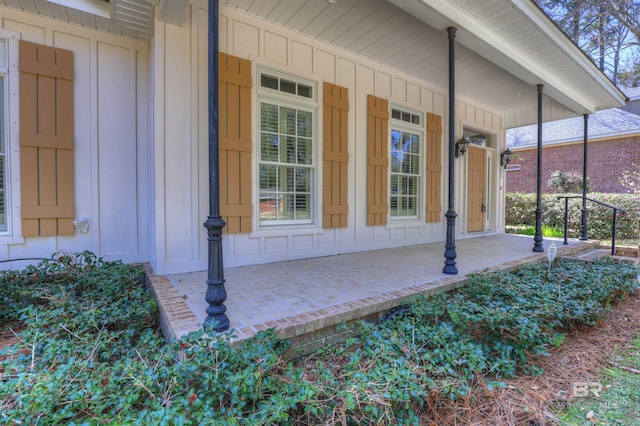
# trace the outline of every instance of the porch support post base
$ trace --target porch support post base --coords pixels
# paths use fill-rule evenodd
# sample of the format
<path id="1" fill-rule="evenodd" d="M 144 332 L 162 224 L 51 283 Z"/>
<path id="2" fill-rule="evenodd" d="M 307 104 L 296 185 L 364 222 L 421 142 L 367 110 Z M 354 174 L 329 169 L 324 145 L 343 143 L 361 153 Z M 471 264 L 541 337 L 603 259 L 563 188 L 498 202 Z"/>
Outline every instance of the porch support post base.
<path id="1" fill-rule="evenodd" d="M 447 219 L 447 230 L 445 254 L 445 265 L 443 269 L 443 273 L 453 275 L 458 274 L 458 270 L 456 266 L 456 262 L 455 260 L 457 256 L 455 242 L 455 220 L 457 216 L 455 211 L 450 210 L 444 215 Z"/>
<path id="2" fill-rule="evenodd" d="M 538 207 L 535 212 L 536 220 L 536 230 L 534 238 L 534 243 L 533 252 L 544 252 L 543 244 L 543 240 L 541 228 L 541 220 L 542 210 Z"/>
<path id="3" fill-rule="evenodd" d="M 225 281 L 223 267 L 222 240 L 222 229 L 226 224 L 221 217 L 213 217 L 209 216 L 205 222 L 204 225 L 208 232 L 209 263 L 208 268 L 207 288 L 205 299 L 209 306 L 206 308 L 207 316 L 203 324 L 205 330 L 212 329 L 217 332 L 229 330 L 230 322 L 226 314 L 227 309 L 224 304 L 227 296 L 226 290 L 224 285 Z"/>

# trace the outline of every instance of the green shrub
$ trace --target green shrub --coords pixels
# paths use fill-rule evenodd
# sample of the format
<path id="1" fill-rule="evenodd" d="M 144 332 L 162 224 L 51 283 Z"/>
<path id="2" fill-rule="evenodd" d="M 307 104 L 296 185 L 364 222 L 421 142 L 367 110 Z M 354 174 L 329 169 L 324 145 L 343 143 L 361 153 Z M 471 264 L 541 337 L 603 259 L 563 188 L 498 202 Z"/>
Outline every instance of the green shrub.
<path id="1" fill-rule="evenodd" d="M 617 218 L 617 238 L 624 239 L 635 239 L 640 238 L 640 195 L 634 194 L 620 194 L 590 193 L 588 197 L 617 207 L 626 211 L 625 215 L 619 214 Z M 506 225 L 516 226 L 520 225 L 535 226 L 536 193 L 506 193 L 506 200 L 505 215 Z M 611 238 L 611 228 L 614 210 L 591 202 L 587 202 L 588 222 L 587 230 L 589 238 L 606 240 Z M 560 230 L 564 229 L 564 221 L 565 199 L 559 199 L 556 194 L 541 194 L 542 224 L 546 226 Z M 568 237 L 577 238 L 580 233 L 582 202 L 581 198 L 573 198 L 569 200 L 568 229 Z"/>

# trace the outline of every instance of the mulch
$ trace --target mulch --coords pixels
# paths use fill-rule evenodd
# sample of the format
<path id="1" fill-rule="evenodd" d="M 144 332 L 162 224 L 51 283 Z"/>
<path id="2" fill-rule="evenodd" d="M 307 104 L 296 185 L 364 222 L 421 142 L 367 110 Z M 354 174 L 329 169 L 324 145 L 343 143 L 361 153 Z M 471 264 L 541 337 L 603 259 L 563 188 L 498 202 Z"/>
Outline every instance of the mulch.
<path id="1" fill-rule="evenodd" d="M 603 368 L 609 366 L 610 360 L 614 359 L 616 353 L 629 348 L 631 343 L 640 332 L 640 289 L 637 289 L 626 299 L 615 304 L 607 314 L 599 320 L 597 326 L 581 326 L 568 332 L 568 336 L 561 346 L 549 349 L 548 355 L 538 355 L 531 358 L 532 363 L 544 369 L 543 374 L 536 376 L 522 375 L 510 380 L 504 380 L 507 387 L 477 392 L 465 400 L 452 402 L 440 401 L 435 410 L 429 410 L 427 424 L 446 425 L 518 425 L 537 426 L 556 425 L 560 422 L 553 412 L 566 405 L 574 399 L 573 389 L 575 382 L 599 382 Z"/>

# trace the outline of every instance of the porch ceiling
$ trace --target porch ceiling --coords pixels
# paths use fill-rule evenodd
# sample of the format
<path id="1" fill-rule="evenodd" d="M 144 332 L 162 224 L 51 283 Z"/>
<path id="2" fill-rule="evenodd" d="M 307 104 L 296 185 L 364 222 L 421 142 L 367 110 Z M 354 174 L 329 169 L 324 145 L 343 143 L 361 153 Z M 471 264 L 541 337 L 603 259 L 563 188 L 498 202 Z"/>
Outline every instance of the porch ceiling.
<path id="1" fill-rule="evenodd" d="M 226 5 L 326 42 L 445 88 L 448 84 L 448 49 L 446 27 L 457 26 L 456 71 L 456 90 L 459 95 L 501 112 L 534 108 L 537 103 L 536 85 L 543 83 L 545 94 L 577 115 L 624 104 L 624 96 L 531 0 L 338 0 L 334 3 L 329 1 L 271 0 L 252 1 L 242 0 L 220 0 Z"/>

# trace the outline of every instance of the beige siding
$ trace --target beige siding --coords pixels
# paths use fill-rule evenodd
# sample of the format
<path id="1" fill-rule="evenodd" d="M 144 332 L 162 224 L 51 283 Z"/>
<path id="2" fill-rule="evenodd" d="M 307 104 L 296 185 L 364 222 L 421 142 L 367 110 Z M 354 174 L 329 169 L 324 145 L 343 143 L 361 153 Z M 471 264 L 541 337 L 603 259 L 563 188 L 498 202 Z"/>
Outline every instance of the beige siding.
<path id="1" fill-rule="evenodd" d="M 10 160 L 12 174 L 11 209 L 11 234 L 0 237 L 0 258 L 47 257 L 55 250 L 76 251 L 89 250 L 107 259 L 121 259 L 128 262 L 148 261 L 150 257 L 150 207 L 148 95 L 149 53 L 147 44 L 66 24 L 3 7 L 0 32 L 11 37 L 9 45 L 9 58 L 17 62 L 18 39 L 73 52 L 73 82 L 72 88 L 73 118 L 71 134 L 74 153 L 62 163 L 58 157 L 57 169 L 73 179 L 74 195 L 65 202 L 75 210 L 66 224 L 69 235 L 46 236 L 22 238 L 23 231 L 28 236 L 29 226 L 23 228 L 20 220 L 23 207 L 28 214 L 27 199 L 22 200 L 21 185 L 18 178 L 21 162 L 27 161 L 18 150 L 19 132 L 9 127 Z M 76 217 L 86 217 L 89 221 L 89 233 L 75 233 L 70 221 Z M 17 83 L 14 91 L 19 94 Z"/>
<path id="2" fill-rule="evenodd" d="M 257 165 L 256 139 L 257 103 L 255 95 L 257 66 L 262 66 L 316 82 L 318 86 L 318 136 L 315 154 L 316 170 L 314 225 L 298 228 L 260 229 L 255 213 L 252 218 L 252 232 L 239 234 L 226 234 L 223 240 L 225 267 L 285 260 L 403 245 L 444 241 L 446 228 L 442 212 L 427 222 L 428 211 L 425 207 L 417 220 L 368 225 L 367 160 L 367 96 L 372 95 L 388 102 L 420 111 L 441 116 L 442 135 L 440 151 L 433 154 L 439 164 L 447 164 L 448 142 L 447 94 L 445 90 L 426 81 L 416 79 L 282 27 L 220 5 L 219 47 L 221 52 L 251 61 L 252 71 L 252 172 L 256 177 Z M 207 140 L 206 81 L 207 1 L 192 0 L 190 18 L 181 29 L 157 22 L 154 44 L 156 74 L 165 73 L 165 81 L 172 82 L 156 100 L 162 111 L 157 113 L 155 130 L 157 138 L 155 157 L 166 159 L 166 164 L 156 163 L 156 189 L 161 195 L 156 207 L 163 222 L 156 225 L 158 271 L 173 272 L 206 267 L 207 250 L 206 231 L 201 225 L 208 213 L 207 161 Z M 322 98 L 324 90 L 322 81 L 346 88 L 349 103 L 347 137 L 348 156 L 347 171 L 347 227 L 326 228 L 323 210 L 323 197 L 334 190 L 333 167 L 323 163 L 323 144 L 326 124 Z M 488 128 L 497 135 L 497 143 L 502 144 L 501 116 L 478 105 L 473 105 L 459 98 L 465 112 L 456 119 L 456 136 L 461 133 L 463 124 L 472 124 L 477 128 Z M 441 171 L 442 178 L 429 189 L 428 171 L 423 176 L 423 203 L 446 206 L 446 171 Z M 255 176 L 252 183 L 254 209 L 257 204 L 257 184 Z M 472 105 L 473 114 L 466 115 L 467 104 Z M 464 186 L 459 188 L 458 197 L 465 195 Z M 382 206 L 388 196 L 380 192 Z M 462 160 L 456 159 L 458 174 Z M 193 171 L 193 175 L 185 176 L 185 170 Z"/>

